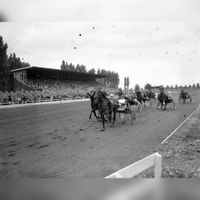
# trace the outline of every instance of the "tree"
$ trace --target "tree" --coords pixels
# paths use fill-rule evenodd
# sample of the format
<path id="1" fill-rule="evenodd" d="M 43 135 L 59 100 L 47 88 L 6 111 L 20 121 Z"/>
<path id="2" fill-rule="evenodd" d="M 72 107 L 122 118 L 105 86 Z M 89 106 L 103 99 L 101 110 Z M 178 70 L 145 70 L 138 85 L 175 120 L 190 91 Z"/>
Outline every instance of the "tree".
<path id="1" fill-rule="evenodd" d="M 107 75 L 107 71 L 103 69 L 101 69 L 100 74 L 103 75 Z"/>
<path id="2" fill-rule="evenodd" d="M 120 79 L 119 78 L 119 74 L 116 72 L 111 71 L 103 69 L 100 69 L 98 68 L 97 72 L 98 76 L 99 74 L 101 75 L 105 75 L 105 82 L 106 82 L 113 86 L 111 87 L 115 87 L 117 88 L 119 84 Z M 87 69 L 86 66 L 78 64 L 77 63 L 76 67 L 71 63 L 69 64 L 65 61 L 63 60 L 61 64 L 61 68 L 62 70 L 73 71 L 85 73 L 87 73 Z M 93 68 L 89 70 L 88 73 L 93 74 L 97 73 L 96 72 L 94 68 Z M 127 77 L 127 81 L 126 81 L 129 86 L 129 77 Z"/>
<path id="3" fill-rule="evenodd" d="M 93 74 L 95 74 L 95 69 L 93 68 L 89 70 L 88 73 Z"/>
<path id="4" fill-rule="evenodd" d="M 129 88 L 130 83 L 129 78 L 128 76 L 127 78 L 127 87 Z"/>
<path id="5" fill-rule="evenodd" d="M 20 57 L 17 57 L 15 53 L 11 54 L 10 54 L 7 60 L 8 65 L 10 70 L 17 69 L 25 67 L 29 67 L 30 65 L 29 63 L 23 62 L 21 61 Z"/>
<path id="6" fill-rule="evenodd" d="M 7 63 L 7 50 L 8 46 L 5 42 L 4 44 L 3 38 L 4 37 L 0 36 L 0 89 L 1 91 L 5 91 L 9 89 L 9 81 L 10 71 L 9 67 Z"/>
<path id="7" fill-rule="evenodd" d="M 101 71 L 98 67 L 97 74 L 100 74 Z"/>
<path id="8" fill-rule="evenodd" d="M 76 70 L 77 72 L 81 72 L 86 73 L 87 71 L 85 66 L 83 65 L 81 65 L 77 64 L 76 66 Z"/>
<path id="9" fill-rule="evenodd" d="M 196 85 L 194 83 L 192 87 L 194 90 L 196 87 Z"/>
<path id="10" fill-rule="evenodd" d="M 87 72 L 86 66 L 82 65 L 80 67 L 80 71 L 84 73 L 88 73 Z"/>
<path id="11" fill-rule="evenodd" d="M 124 77 L 124 89 L 128 89 L 129 88 L 130 80 L 129 82 L 129 77 Z"/>
<path id="12" fill-rule="evenodd" d="M 135 84 L 134 90 L 137 91 L 141 90 L 140 89 L 140 88 L 139 84 Z"/>
<path id="13" fill-rule="evenodd" d="M 200 84 L 198 83 L 197 82 L 196 88 L 199 89 L 200 89 Z"/>
<path id="14" fill-rule="evenodd" d="M 124 77 L 124 90 L 126 88 L 127 82 L 127 77 Z"/>
<path id="15" fill-rule="evenodd" d="M 144 87 L 145 90 L 150 90 L 152 86 L 150 85 L 152 84 L 147 83 Z"/>
<path id="16" fill-rule="evenodd" d="M 67 68 L 69 72 L 70 71 L 75 71 L 76 70 L 75 66 L 71 63 L 70 63 Z"/>
<path id="17" fill-rule="evenodd" d="M 65 61 L 63 59 L 61 66 L 61 70 L 65 70 L 66 65 L 65 67 Z"/>

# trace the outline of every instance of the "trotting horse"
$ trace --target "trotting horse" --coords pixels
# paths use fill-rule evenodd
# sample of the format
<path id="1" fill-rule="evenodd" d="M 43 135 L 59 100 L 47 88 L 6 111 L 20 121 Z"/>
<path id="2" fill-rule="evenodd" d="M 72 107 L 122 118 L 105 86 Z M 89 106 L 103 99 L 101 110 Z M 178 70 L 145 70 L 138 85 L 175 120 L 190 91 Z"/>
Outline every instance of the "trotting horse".
<path id="1" fill-rule="evenodd" d="M 98 110 L 100 114 L 102 121 L 102 126 L 103 126 L 101 130 L 102 131 L 106 130 L 105 129 L 105 116 L 108 115 L 109 122 L 111 122 L 111 117 L 112 119 L 112 125 L 111 123 L 110 127 L 113 127 L 115 122 L 116 116 L 117 111 L 119 103 L 117 102 L 111 102 L 107 97 L 105 93 L 101 91 L 99 91 L 97 92 L 98 106 Z M 113 119 L 112 117 L 113 114 Z"/>
<path id="2" fill-rule="evenodd" d="M 150 104 L 150 108 L 153 104 L 153 100 L 155 103 L 156 97 L 156 96 L 154 92 L 150 91 L 145 91 L 145 94 L 144 92 L 143 97 L 148 99 L 147 102 L 148 100 Z"/>
<path id="3" fill-rule="evenodd" d="M 145 108 L 145 105 L 146 107 L 145 102 L 150 100 L 149 99 L 148 97 L 144 97 L 140 91 L 136 91 L 137 100 L 140 102 L 142 108 L 142 106 L 143 104 Z M 142 109 L 141 108 L 141 110 L 142 110 Z"/>
<path id="4" fill-rule="evenodd" d="M 99 119 L 99 116 L 97 116 L 96 111 L 98 111 L 98 102 L 97 93 L 94 91 L 89 91 L 91 92 L 87 93 L 90 98 L 91 102 L 91 110 L 90 114 L 89 119 L 91 119 L 92 113 L 93 113 L 96 118 Z"/>
<path id="5" fill-rule="evenodd" d="M 129 105 L 130 103 L 130 106 L 134 105 L 138 106 L 138 111 L 141 112 L 142 110 L 142 103 L 139 101 L 138 100 L 136 95 L 133 94 L 129 96 L 124 96 L 124 98 L 128 103 Z"/>
<path id="6" fill-rule="evenodd" d="M 158 99 L 157 110 L 158 108 L 161 104 L 161 109 L 167 110 L 167 104 L 168 104 L 172 103 L 173 105 L 173 109 L 175 110 L 176 109 L 176 105 L 174 99 L 173 101 L 172 97 L 169 96 L 164 93 L 160 93 L 158 96 Z"/>
<path id="7" fill-rule="evenodd" d="M 182 99 L 184 104 L 185 102 L 186 104 L 186 100 L 189 99 L 190 101 L 190 103 L 192 103 L 192 99 L 190 95 L 189 95 L 187 91 L 181 90 L 181 92 L 179 96 L 179 103 L 180 103 Z"/>

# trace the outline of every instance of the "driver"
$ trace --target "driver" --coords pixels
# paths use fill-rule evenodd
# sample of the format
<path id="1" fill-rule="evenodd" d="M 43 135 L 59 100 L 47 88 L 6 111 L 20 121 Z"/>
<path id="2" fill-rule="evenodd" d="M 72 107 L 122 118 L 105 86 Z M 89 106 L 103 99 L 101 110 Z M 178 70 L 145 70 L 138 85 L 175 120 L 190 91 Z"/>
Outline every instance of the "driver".
<path id="1" fill-rule="evenodd" d="M 183 90 L 182 88 L 181 93 L 183 96 L 185 92 L 184 93 L 184 89 Z"/>
<path id="2" fill-rule="evenodd" d="M 123 92 L 121 88 L 119 88 L 118 93 L 119 98 L 121 98 L 123 94 Z"/>

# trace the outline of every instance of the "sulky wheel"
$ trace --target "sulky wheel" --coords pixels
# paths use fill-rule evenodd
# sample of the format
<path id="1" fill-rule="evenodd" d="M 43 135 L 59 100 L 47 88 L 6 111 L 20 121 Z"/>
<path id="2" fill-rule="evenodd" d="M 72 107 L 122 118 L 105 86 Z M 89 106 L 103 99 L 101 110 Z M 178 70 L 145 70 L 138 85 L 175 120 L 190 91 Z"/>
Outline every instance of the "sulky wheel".
<path id="1" fill-rule="evenodd" d="M 136 117 L 134 111 L 130 111 L 131 123 L 133 126 L 135 119 L 136 121 Z"/>
<path id="2" fill-rule="evenodd" d="M 160 105 L 161 105 L 159 101 L 158 100 L 157 106 L 157 110 L 158 110 Z"/>
<path id="3" fill-rule="evenodd" d="M 119 118 L 122 119 L 124 118 L 124 113 L 120 112 L 119 114 Z"/>
<path id="4" fill-rule="evenodd" d="M 174 110 L 176 110 L 176 106 L 175 102 L 173 102 L 173 106 Z"/>

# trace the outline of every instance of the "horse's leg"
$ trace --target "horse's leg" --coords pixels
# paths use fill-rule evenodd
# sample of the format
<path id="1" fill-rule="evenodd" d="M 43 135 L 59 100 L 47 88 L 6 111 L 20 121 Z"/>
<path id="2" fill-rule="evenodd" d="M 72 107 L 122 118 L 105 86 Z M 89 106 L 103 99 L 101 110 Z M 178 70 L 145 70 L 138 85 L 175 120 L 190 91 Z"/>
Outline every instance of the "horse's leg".
<path id="1" fill-rule="evenodd" d="M 92 116 L 92 112 L 96 118 L 99 119 L 99 118 L 96 114 L 96 109 L 94 107 L 91 111 L 89 118 L 90 120 Z"/>
<path id="2" fill-rule="evenodd" d="M 112 111 L 109 111 L 109 121 L 111 124 L 112 115 Z"/>
<path id="3" fill-rule="evenodd" d="M 96 109 L 93 110 L 94 115 L 98 120 L 99 118 L 100 117 L 96 115 Z"/>
<path id="4" fill-rule="evenodd" d="M 167 102 L 164 102 L 164 110 L 167 110 Z"/>
<path id="5" fill-rule="evenodd" d="M 109 110 L 109 117 L 110 127 L 114 126 L 113 125 L 112 123 L 111 125 L 112 117 L 112 110 Z"/>
<path id="6" fill-rule="evenodd" d="M 113 127 L 116 119 L 117 108 L 115 108 L 113 114 Z"/>
<path id="7" fill-rule="evenodd" d="M 92 115 L 93 110 L 91 110 L 89 118 L 90 120 Z"/>
<path id="8" fill-rule="evenodd" d="M 140 103 L 138 103 L 138 111 L 141 112 L 140 105 Z"/>
<path id="9" fill-rule="evenodd" d="M 142 108 L 145 108 L 145 102 L 143 101 L 141 101 Z"/>
<path id="10" fill-rule="evenodd" d="M 152 106 L 152 100 L 150 98 L 149 102 L 150 104 L 150 109 Z"/>
<path id="11" fill-rule="evenodd" d="M 157 103 L 157 110 L 158 110 L 161 103 L 160 102 L 159 100 Z M 162 105 L 161 106 L 162 108 Z"/>
<path id="12" fill-rule="evenodd" d="M 102 127 L 104 127 L 100 130 L 103 131 L 105 130 L 105 122 L 104 113 L 102 112 L 100 113 L 102 121 Z"/>
<path id="13" fill-rule="evenodd" d="M 176 104 L 173 100 L 173 105 L 175 111 L 176 109 Z"/>
<path id="14" fill-rule="evenodd" d="M 131 119 L 131 124 L 133 125 L 134 124 L 133 121 L 136 120 L 135 113 L 134 111 L 129 110 L 129 112 Z"/>
<path id="15" fill-rule="evenodd" d="M 138 106 L 139 112 L 142 112 L 142 106 L 143 108 L 142 102 L 139 102 Z"/>
<path id="16" fill-rule="evenodd" d="M 115 108 L 113 108 L 112 112 L 113 110 L 113 116 L 112 123 L 111 127 L 114 127 L 114 124 L 115 122 L 117 109 Z"/>
<path id="17" fill-rule="evenodd" d="M 164 109 L 164 101 L 162 101 L 160 102 L 161 106 L 161 110 Z"/>

